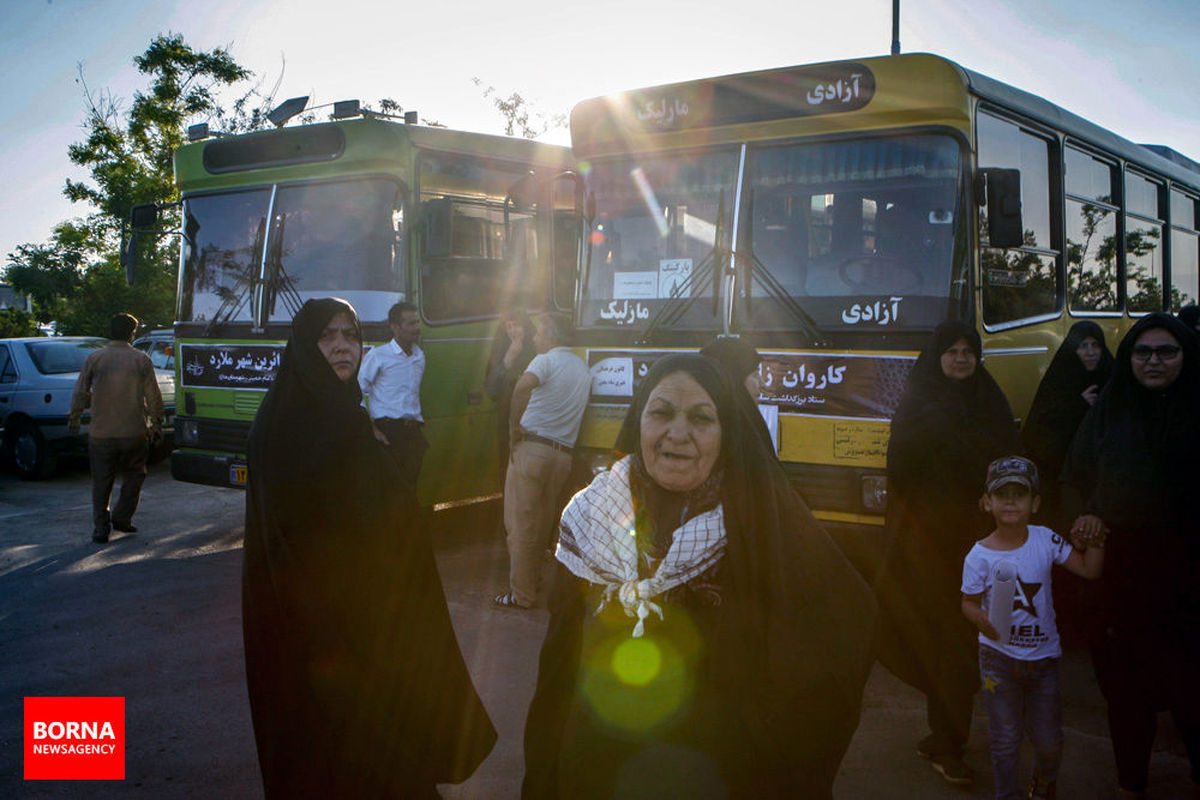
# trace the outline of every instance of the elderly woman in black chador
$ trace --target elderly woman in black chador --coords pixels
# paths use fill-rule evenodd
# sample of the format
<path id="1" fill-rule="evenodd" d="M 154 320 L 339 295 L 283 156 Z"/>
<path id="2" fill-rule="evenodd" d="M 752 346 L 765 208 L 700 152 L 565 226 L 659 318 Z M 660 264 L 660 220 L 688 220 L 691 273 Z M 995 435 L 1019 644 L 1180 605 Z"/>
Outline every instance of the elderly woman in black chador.
<path id="1" fill-rule="evenodd" d="M 1042 479 L 1040 483 L 1041 501 L 1040 518 L 1055 531 L 1064 533 L 1057 482 L 1074 434 L 1087 411 L 1091 408 L 1112 373 L 1113 358 L 1107 347 L 1102 329 L 1093 321 L 1081 321 L 1074 324 L 1050 363 L 1040 383 L 1022 430 L 1022 438 L 1028 455 L 1035 463 Z"/>
<path id="2" fill-rule="evenodd" d="M 356 374 L 361 357 L 361 332 L 354 309 L 343 300 L 308 300 L 296 315 L 279 373 L 257 415 L 250 433 L 243 595 L 243 617 L 247 683 L 265 793 L 268 798 L 437 798 L 436 783 L 464 781 L 490 750 L 496 735 L 475 691 L 456 641 L 427 532 L 417 528 L 418 511 L 397 493 L 397 465 L 373 438 L 370 422 L 361 406 Z"/>
<path id="3" fill-rule="evenodd" d="M 915 363 L 892 423 L 888 456 L 888 526 L 894 538 L 875 586 L 880 605 L 881 661 L 900 678 L 926 694 L 929 734 L 917 748 L 950 783 L 969 784 L 974 775 L 961 758 L 970 727 L 973 695 L 977 688 L 976 632 L 960 612 L 962 563 L 972 544 L 986 532 L 990 519 L 978 507 L 988 463 L 999 456 L 1020 452 L 1019 436 L 1007 399 L 982 364 L 981 339 L 974 329 L 963 322 L 942 322 Z"/>
<path id="4" fill-rule="evenodd" d="M 626 455 L 572 500 L 562 517 L 555 579 L 550 598 L 551 620 L 541 654 L 538 680 L 525 731 L 525 798 L 828 798 L 837 769 L 859 720 L 861 696 L 871 663 L 875 608 L 868 588 L 794 492 L 758 429 L 764 424 L 743 387 L 734 387 L 713 361 L 697 355 L 672 355 L 657 361 L 637 391 L 617 444 Z"/>
<path id="5" fill-rule="evenodd" d="M 1063 474 L 1064 483 L 1081 494 L 1083 512 L 1072 527 L 1081 536 L 1108 542 L 1092 649 L 1097 678 L 1108 705 L 1108 716 L 1120 787 L 1130 797 L 1144 797 L 1158 710 L 1171 710 L 1183 736 L 1192 767 L 1192 778 L 1200 791 L 1200 571 L 1200 527 L 1197 523 L 1195 493 L 1200 477 L 1200 347 L 1187 327 L 1166 313 L 1153 313 L 1137 321 L 1118 347 L 1113 377 L 1076 432 Z"/>

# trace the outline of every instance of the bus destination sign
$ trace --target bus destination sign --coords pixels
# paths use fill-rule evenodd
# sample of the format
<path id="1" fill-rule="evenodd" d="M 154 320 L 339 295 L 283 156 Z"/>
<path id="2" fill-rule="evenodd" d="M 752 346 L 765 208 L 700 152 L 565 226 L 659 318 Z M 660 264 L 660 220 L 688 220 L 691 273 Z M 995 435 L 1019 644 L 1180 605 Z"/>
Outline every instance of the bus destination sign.
<path id="1" fill-rule="evenodd" d="M 573 129 L 591 142 L 613 140 L 617 127 L 644 133 L 666 132 L 855 111 L 867 105 L 875 95 L 875 76 L 867 66 L 851 62 L 806 66 L 632 91 L 625 95 L 625 102 L 613 105 L 606 99 L 588 101 L 577 108 Z"/>
<path id="2" fill-rule="evenodd" d="M 284 345 L 236 344 L 213 345 L 184 343 L 179 346 L 182 367 L 181 372 L 184 386 L 267 390 L 279 369 Z"/>

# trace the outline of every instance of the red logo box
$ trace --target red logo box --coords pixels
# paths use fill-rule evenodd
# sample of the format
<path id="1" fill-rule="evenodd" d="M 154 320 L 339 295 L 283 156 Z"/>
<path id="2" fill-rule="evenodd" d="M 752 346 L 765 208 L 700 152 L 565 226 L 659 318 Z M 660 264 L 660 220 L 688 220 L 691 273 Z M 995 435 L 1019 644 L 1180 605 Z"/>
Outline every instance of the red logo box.
<path id="1" fill-rule="evenodd" d="M 25 780 L 86 779 L 124 780 L 125 776 L 125 697 L 25 697 L 24 702 L 24 774 Z"/>

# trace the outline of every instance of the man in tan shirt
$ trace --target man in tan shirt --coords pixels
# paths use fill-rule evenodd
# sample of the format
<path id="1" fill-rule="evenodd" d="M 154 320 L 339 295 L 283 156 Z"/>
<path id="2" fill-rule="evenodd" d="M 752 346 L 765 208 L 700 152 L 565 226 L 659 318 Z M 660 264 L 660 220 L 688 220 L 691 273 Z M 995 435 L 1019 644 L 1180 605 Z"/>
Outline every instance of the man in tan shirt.
<path id="1" fill-rule="evenodd" d="M 139 321 L 127 313 L 120 313 L 111 318 L 109 344 L 89 355 L 80 373 L 74 390 L 68 424 L 70 433 L 78 433 L 83 411 L 90 403 L 89 456 L 93 487 L 93 542 L 108 542 L 110 530 L 136 532 L 131 518 L 136 510 L 145 476 L 149 442 L 161 432 L 163 405 L 152 364 L 148 356 L 131 345 Z M 119 496 L 110 516 L 109 503 L 114 481 L 119 473 L 122 479 Z"/>

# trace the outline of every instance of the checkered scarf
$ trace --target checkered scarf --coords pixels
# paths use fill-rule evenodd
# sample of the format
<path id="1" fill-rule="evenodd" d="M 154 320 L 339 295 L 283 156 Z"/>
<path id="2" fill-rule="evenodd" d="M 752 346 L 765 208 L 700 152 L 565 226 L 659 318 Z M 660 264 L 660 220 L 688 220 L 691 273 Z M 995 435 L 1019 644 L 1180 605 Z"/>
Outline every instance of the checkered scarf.
<path id="1" fill-rule="evenodd" d="M 604 586 L 604 595 L 597 613 L 615 598 L 619 600 L 627 616 L 638 618 L 632 636 L 641 637 L 644 631 L 644 621 L 652 612 L 662 619 L 662 608 L 651 600 L 671 588 L 681 585 L 712 568 L 724 554 L 726 539 L 722 505 L 694 517 L 676 530 L 666 553 L 648 578 L 639 578 L 639 552 L 634 528 L 635 512 L 630 487 L 631 456 L 625 456 L 609 470 L 597 476 L 589 486 L 574 497 L 563 513 L 555 557 L 573 574 L 590 582 Z"/>

